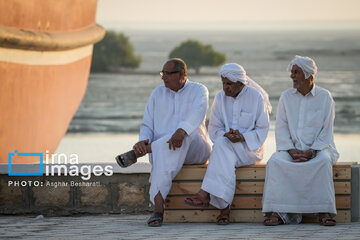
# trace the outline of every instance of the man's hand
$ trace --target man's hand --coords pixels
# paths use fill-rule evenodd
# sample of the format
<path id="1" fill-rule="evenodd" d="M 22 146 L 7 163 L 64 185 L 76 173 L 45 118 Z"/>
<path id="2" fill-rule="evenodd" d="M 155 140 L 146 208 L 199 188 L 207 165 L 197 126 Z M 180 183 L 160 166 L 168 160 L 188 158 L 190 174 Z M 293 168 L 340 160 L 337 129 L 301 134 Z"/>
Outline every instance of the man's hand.
<path id="1" fill-rule="evenodd" d="M 145 139 L 147 140 L 140 141 L 133 146 L 133 150 L 134 150 L 137 157 L 141 157 L 145 155 L 147 153 L 146 146 L 147 144 L 148 146 L 149 140 L 150 139 Z"/>
<path id="2" fill-rule="evenodd" d="M 309 149 L 310 150 L 303 150 L 305 151 L 295 149 L 291 149 L 287 151 L 293 159 L 293 162 L 303 162 L 307 161 L 311 159 L 313 155 L 313 150 Z"/>
<path id="3" fill-rule="evenodd" d="M 234 143 L 239 142 L 245 142 L 245 138 L 244 137 L 238 130 L 235 130 L 231 128 L 229 129 L 231 130 L 223 135 L 228 138 L 230 141 Z"/>
<path id="4" fill-rule="evenodd" d="M 169 143 L 169 147 L 170 151 L 171 149 L 175 150 L 176 148 L 180 148 L 182 145 L 184 139 L 187 134 L 183 129 L 180 128 L 176 130 L 176 131 L 172 136 L 172 137 L 166 142 Z"/>

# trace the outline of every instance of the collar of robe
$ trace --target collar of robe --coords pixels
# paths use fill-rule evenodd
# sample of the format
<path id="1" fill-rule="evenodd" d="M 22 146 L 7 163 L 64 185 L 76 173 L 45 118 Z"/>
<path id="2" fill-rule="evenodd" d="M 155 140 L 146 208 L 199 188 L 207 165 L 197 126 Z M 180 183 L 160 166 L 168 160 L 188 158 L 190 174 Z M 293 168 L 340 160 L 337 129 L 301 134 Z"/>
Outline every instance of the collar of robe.
<path id="1" fill-rule="evenodd" d="M 316 94 L 316 88 L 315 83 L 313 83 L 313 87 L 310 92 L 305 95 L 305 96 L 309 96 L 307 95 L 312 94 L 314 97 Z M 299 93 L 299 94 L 303 95 L 295 88 L 294 87 L 292 93 L 295 94 Z"/>

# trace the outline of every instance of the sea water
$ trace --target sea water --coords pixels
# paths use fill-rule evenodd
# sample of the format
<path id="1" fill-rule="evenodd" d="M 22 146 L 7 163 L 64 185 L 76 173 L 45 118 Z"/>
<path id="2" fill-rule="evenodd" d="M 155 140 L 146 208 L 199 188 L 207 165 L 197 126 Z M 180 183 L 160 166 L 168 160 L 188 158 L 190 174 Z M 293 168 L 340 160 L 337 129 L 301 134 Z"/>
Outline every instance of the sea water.
<path id="1" fill-rule="evenodd" d="M 68 132 L 92 133 L 96 132 L 113 133 L 133 133 L 138 132 L 146 102 L 154 88 L 163 84 L 159 74 L 171 50 L 185 40 L 194 39 L 201 41 L 205 44 L 211 44 L 215 50 L 225 53 L 227 58 L 227 62 L 235 62 L 243 65 L 250 77 L 261 85 L 269 94 L 274 113 L 270 115 L 272 130 L 274 126 L 277 105 L 281 92 L 292 87 L 292 82 L 286 69 L 288 64 L 295 55 L 305 55 L 313 58 L 317 63 L 319 70 L 314 83 L 330 91 L 336 103 L 336 114 L 334 131 L 338 133 L 360 133 L 360 33 L 349 31 L 328 31 L 267 31 L 257 32 L 253 31 L 245 32 L 198 31 L 182 32 L 176 31 L 156 32 L 152 31 L 144 32 L 137 31 L 125 32 L 130 38 L 135 50 L 136 54 L 142 57 L 142 63 L 138 70 L 128 73 L 91 73 L 85 97 L 70 125 Z M 200 75 L 196 75 L 192 69 L 188 75 L 189 80 L 199 82 L 205 85 L 209 90 L 210 99 L 209 104 L 211 105 L 214 97 L 222 88 L 221 80 L 218 74 L 220 67 L 202 67 Z"/>

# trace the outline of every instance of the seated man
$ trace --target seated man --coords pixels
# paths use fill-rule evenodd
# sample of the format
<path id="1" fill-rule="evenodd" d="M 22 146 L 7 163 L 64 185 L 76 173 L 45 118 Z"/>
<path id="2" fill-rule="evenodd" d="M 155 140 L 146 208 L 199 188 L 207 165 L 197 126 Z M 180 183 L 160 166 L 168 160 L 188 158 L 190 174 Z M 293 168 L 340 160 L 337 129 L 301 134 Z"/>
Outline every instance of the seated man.
<path id="1" fill-rule="evenodd" d="M 148 221 L 148 226 L 161 226 L 163 221 L 164 201 L 170 190 L 172 184 L 172 180 L 182 168 L 183 164 L 201 164 L 207 161 L 210 154 L 211 148 L 207 140 L 205 122 L 208 103 L 208 91 L 206 87 L 198 83 L 187 81 L 187 68 L 185 62 L 177 57 L 166 62 L 160 74 L 165 85 L 157 87 L 152 93 L 147 103 L 145 110 L 140 132 L 139 142 L 135 144 L 132 151 L 123 154 L 116 157 L 118 164 L 124 168 L 136 162 L 136 158 L 143 156 L 147 153 L 150 153 L 150 161 L 152 168 L 150 179 L 150 200 L 155 206 L 154 212 Z"/>
<path id="2" fill-rule="evenodd" d="M 253 164 L 262 159 L 264 154 L 264 142 L 267 136 L 269 125 L 269 118 L 267 113 L 271 111 L 271 107 L 267 93 L 257 84 L 247 76 L 243 67 L 234 63 L 226 64 L 221 68 L 220 75 L 222 80 L 223 90 L 218 93 L 215 98 L 212 106 L 209 127 L 209 135 L 214 144 L 205 176 L 200 190 L 196 195 L 185 200 L 186 204 L 194 206 L 206 207 L 210 204 L 222 210 L 216 221 L 217 224 L 224 225 L 229 223 L 230 205 L 234 197 L 236 181 L 235 167 Z"/>
<path id="3" fill-rule="evenodd" d="M 314 80 L 318 68 L 312 58 L 297 56 L 291 62 L 288 68 L 291 72 L 290 76 L 293 81 L 293 88 L 282 93 L 278 105 L 275 131 L 277 152 L 273 154 L 266 166 L 266 174 L 263 198 L 263 213 L 269 217 L 263 224 L 271 226 L 286 223 L 300 223 L 302 219 L 302 213 L 319 213 L 320 223 L 327 226 L 333 226 L 337 224 L 331 216 L 336 214 L 335 199 L 332 168 L 339 156 L 333 140 L 334 102 L 330 93 L 326 90 L 315 85 Z"/>

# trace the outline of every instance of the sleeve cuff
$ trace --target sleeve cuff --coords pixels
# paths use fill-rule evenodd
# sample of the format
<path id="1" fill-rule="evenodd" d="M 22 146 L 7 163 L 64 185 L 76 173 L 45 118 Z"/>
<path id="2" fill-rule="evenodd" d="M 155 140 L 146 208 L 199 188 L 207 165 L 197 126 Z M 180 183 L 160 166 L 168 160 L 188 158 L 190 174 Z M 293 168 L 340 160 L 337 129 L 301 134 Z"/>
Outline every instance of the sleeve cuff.
<path id="1" fill-rule="evenodd" d="M 181 122 L 178 126 L 178 130 L 180 128 L 184 130 L 187 134 L 188 135 L 190 135 L 191 134 L 193 130 L 191 125 L 185 122 Z"/>
<path id="2" fill-rule="evenodd" d="M 153 142 L 151 141 L 153 140 L 149 137 L 148 136 L 144 136 L 140 135 L 139 137 L 139 141 L 141 141 L 149 139 L 149 143 Z"/>
<path id="3" fill-rule="evenodd" d="M 275 149 L 278 151 L 287 151 L 291 149 L 295 149 L 295 146 L 291 145 L 293 146 L 288 145 L 290 146 L 279 146 Z"/>
<path id="4" fill-rule="evenodd" d="M 251 132 L 247 132 L 242 134 L 243 135 L 245 139 L 245 143 L 246 143 L 249 149 L 249 150 L 253 151 L 257 149 L 262 146 L 258 146 L 256 138 L 255 133 Z"/>

